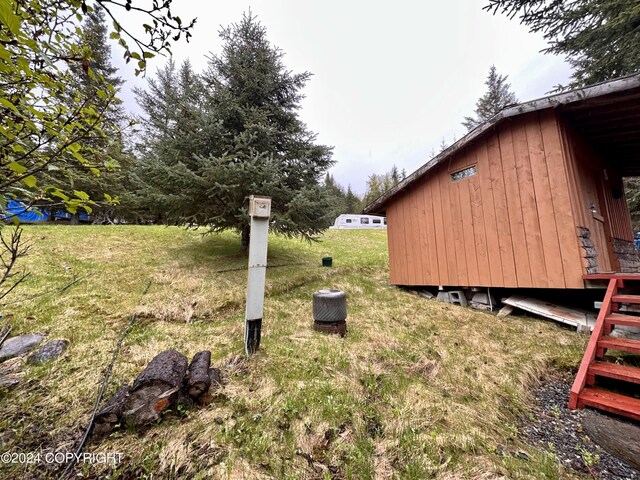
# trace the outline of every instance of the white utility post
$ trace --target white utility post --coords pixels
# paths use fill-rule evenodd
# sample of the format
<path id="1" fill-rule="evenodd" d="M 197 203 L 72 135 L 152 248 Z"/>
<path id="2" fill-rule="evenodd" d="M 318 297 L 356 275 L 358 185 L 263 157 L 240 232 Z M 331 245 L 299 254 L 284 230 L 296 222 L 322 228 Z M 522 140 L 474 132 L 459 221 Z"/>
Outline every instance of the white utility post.
<path id="1" fill-rule="evenodd" d="M 249 199 L 249 214 L 251 218 L 249 250 L 248 280 L 246 306 L 245 327 L 245 351 L 248 356 L 254 353 L 259 349 L 261 334 L 267 259 L 268 233 L 271 203 L 271 197 L 251 195 Z"/>

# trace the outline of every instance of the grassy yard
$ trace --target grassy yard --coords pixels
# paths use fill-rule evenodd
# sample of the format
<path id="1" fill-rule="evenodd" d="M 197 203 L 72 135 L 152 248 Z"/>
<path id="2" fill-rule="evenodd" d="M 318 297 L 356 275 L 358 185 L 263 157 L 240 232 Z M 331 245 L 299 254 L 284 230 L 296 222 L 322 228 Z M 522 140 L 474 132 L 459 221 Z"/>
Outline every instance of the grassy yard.
<path id="1" fill-rule="evenodd" d="M 214 404 L 189 411 L 172 411 L 149 429 L 117 431 L 102 442 L 89 441 L 87 452 L 122 452 L 125 459 L 117 466 L 84 464 L 76 468 L 86 478 L 344 478 L 355 479 L 380 478 L 571 478 L 552 454 L 534 449 L 519 441 L 519 425 L 528 418 L 529 389 L 548 367 L 564 369 L 578 365 L 587 340 L 550 322 L 514 317 L 505 318 L 427 300 L 389 286 L 385 231 L 329 231 L 320 243 L 311 244 L 274 236 L 270 239 L 263 335 L 260 353 L 246 361 L 242 356 L 246 257 L 239 252 L 239 238 L 232 234 L 209 236 L 177 228 L 122 226 L 35 226 L 25 228 L 34 248 L 25 262 L 32 275 L 3 313 L 14 313 L 14 333 L 43 332 L 50 338 L 68 338 L 71 343 L 63 357 L 41 367 L 23 366 L 24 381 L 12 391 L 0 393 L 0 452 L 72 451 L 86 424 L 117 339 L 135 311 L 140 319 L 125 341 L 105 396 L 109 396 L 123 383 L 132 381 L 154 355 L 165 349 L 175 349 L 190 357 L 199 350 L 212 350 L 212 363 L 222 368 L 227 383 Z M 314 290 L 331 287 L 348 292 L 348 334 L 344 339 L 312 331 L 311 297 Z M 55 478 L 60 472 L 44 465 L 4 465 L 0 465 L 0 478 Z M 75 278 L 82 279 L 62 293 L 30 297 L 67 284 Z M 334 257 L 334 268 L 321 268 L 322 256 Z"/>

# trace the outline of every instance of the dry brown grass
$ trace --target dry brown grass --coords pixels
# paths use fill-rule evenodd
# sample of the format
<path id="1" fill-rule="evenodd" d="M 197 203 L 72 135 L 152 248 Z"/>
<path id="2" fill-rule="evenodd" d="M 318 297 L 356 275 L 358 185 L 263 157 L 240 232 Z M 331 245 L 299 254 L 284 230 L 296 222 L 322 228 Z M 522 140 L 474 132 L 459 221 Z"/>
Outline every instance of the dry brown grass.
<path id="1" fill-rule="evenodd" d="M 505 318 L 430 301 L 388 286 L 385 232 L 331 231 L 320 245 L 274 238 L 270 242 L 270 265 L 293 265 L 269 269 L 262 349 L 248 361 L 241 356 L 246 258 L 237 253 L 238 238 L 230 234 L 209 237 L 175 228 L 143 227 L 32 227 L 26 231 L 35 242 L 34 253 L 28 260 L 32 275 L 23 296 L 66 284 L 75 275 L 86 278 L 59 296 L 44 296 L 12 306 L 17 333 L 37 330 L 72 341 L 63 358 L 42 367 L 21 366 L 25 382 L 12 392 L 0 394 L 0 451 L 70 451 L 82 432 L 116 341 L 134 311 L 141 317 L 124 344 L 109 385 L 110 394 L 123 382 L 130 382 L 157 352 L 171 347 L 189 356 L 205 348 L 212 351 L 214 364 L 223 369 L 227 385 L 212 405 L 194 410 L 170 412 L 155 426 L 137 431 L 119 430 L 103 441 L 88 443 L 87 452 L 124 452 L 126 460 L 116 468 L 89 464 L 76 468 L 87 478 L 380 478 L 572 478 L 551 455 L 523 445 L 518 438 L 519 421 L 527 415 L 528 391 L 549 365 L 577 365 L 585 339 L 551 323 L 518 317 Z M 346 290 L 349 300 L 348 335 L 343 339 L 311 331 L 310 302 L 312 291 L 327 287 Z M 0 465 L 0 477 L 31 478 L 55 474 L 38 465 Z M 333 255 L 335 269 L 320 268 L 320 257 Z M 526 450 L 529 461 L 508 453 Z M 141 295 L 149 279 L 150 291 Z"/>

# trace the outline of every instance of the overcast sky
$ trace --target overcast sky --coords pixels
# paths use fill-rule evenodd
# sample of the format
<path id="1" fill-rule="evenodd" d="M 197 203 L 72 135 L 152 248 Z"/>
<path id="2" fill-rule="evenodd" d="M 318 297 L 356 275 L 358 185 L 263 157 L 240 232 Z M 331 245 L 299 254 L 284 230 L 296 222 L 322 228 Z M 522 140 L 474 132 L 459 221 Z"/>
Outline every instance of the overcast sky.
<path id="1" fill-rule="evenodd" d="M 484 0 L 415 0 L 411 1 L 299 0 L 174 0 L 172 11 L 183 19 L 198 18 L 190 43 L 180 42 L 173 46 L 174 58 L 179 64 L 188 57 L 197 72 L 205 68 L 207 54 L 221 52 L 218 29 L 240 20 L 249 9 L 266 28 L 269 40 L 285 53 L 284 64 L 294 72 L 310 71 L 313 76 L 307 85 L 300 115 L 321 143 L 334 146 L 335 166 L 330 170 L 338 182 L 360 194 L 364 192 L 368 174 L 387 172 L 394 164 L 410 173 L 430 159 L 432 150 L 438 151 L 443 138 L 448 145 L 467 131 L 461 124 L 464 116 L 472 114 L 476 102 L 486 89 L 484 84 L 490 65 L 495 64 L 499 73 L 507 75 L 518 100 L 523 101 L 543 96 L 557 84 L 567 82 L 571 69 L 561 58 L 540 53 L 546 44 L 540 35 L 530 33 L 519 22 L 500 15 L 494 16 L 483 10 Z M 133 66 L 123 66 L 120 49 L 113 47 L 114 64 L 122 67 L 121 74 L 127 81 L 121 93 L 129 112 L 138 112 L 131 89 L 133 85 L 145 87 L 146 80 L 133 77 Z M 149 77 L 167 60 L 160 57 L 150 61 Z"/>

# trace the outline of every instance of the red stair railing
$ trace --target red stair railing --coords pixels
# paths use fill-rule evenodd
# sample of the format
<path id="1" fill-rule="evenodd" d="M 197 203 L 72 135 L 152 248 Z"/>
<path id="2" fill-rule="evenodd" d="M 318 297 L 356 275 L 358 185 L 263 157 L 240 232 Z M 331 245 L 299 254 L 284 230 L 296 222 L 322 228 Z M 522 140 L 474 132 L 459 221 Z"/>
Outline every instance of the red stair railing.
<path id="1" fill-rule="evenodd" d="M 595 379 L 589 379 L 588 371 L 590 366 L 595 360 L 597 356 L 602 356 L 603 352 L 598 352 L 598 342 L 605 332 L 605 318 L 612 314 L 612 297 L 618 293 L 618 279 L 611 278 L 598 316 L 595 324 L 587 347 L 572 387 L 570 393 L 568 408 L 573 409 L 578 408 L 579 398 L 588 380 L 591 385 Z"/>

